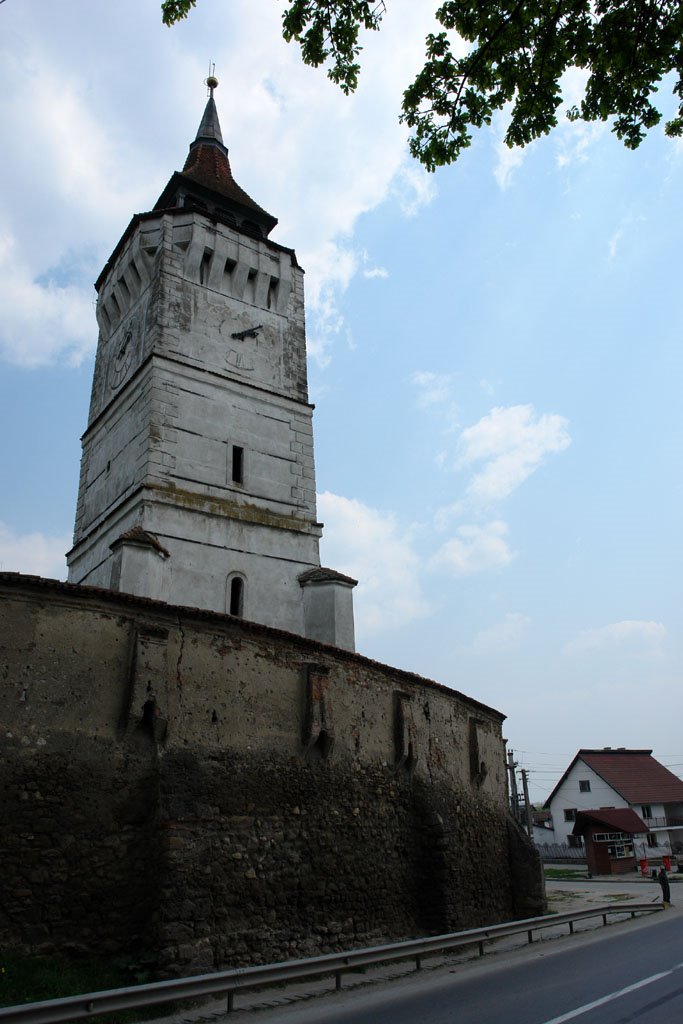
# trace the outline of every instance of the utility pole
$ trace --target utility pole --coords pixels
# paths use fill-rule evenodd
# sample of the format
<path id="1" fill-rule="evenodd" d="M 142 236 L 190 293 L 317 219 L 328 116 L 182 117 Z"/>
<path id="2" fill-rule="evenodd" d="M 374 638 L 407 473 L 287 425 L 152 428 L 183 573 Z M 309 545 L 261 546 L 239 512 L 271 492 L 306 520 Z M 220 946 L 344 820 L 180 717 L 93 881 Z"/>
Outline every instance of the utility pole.
<path id="1" fill-rule="evenodd" d="M 514 760 L 513 750 L 508 750 L 508 763 L 507 767 L 510 775 L 510 794 L 511 812 L 515 820 L 519 820 L 519 805 L 517 783 L 515 771 L 517 764 Z"/>
<path id="2" fill-rule="evenodd" d="M 528 786 L 527 772 L 525 769 L 521 769 L 522 782 L 523 788 L 525 807 L 527 831 L 530 838 L 533 838 L 533 824 L 531 807 L 529 799 Z"/>

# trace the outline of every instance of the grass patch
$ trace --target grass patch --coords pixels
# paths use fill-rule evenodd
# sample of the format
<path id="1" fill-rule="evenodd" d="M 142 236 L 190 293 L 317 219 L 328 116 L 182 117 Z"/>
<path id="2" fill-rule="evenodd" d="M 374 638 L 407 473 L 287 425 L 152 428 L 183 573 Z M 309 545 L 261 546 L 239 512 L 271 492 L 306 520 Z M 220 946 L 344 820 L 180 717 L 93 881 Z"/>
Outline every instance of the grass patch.
<path id="1" fill-rule="evenodd" d="M 116 958 L 107 961 L 78 959 L 68 959 L 61 957 L 27 957 L 9 953 L 0 956 L 0 1006 L 11 1006 L 142 984 L 151 979 L 149 971 L 123 958 Z M 150 1007 L 145 1010 L 110 1013 L 93 1017 L 88 1019 L 103 1024 L 129 1024 L 134 1021 L 159 1015 L 164 1009 Z"/>
<path id="2" fill-rule="evenodd" d="M 577 870 L 566 868 L 560 868 L 544 867 L 544 874 L 546 879 L 551 880 L 562 880 L 567 881 L 588 879 L 589 875 L 586 869 Z"/>

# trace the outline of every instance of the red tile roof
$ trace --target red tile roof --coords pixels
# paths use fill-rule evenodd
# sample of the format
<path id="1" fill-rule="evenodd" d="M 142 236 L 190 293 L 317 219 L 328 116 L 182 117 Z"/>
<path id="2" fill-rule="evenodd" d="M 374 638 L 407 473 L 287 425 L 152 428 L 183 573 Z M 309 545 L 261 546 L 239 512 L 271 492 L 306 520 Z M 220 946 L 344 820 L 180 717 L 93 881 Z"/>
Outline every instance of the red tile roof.
<path id="1" fill-rule="evenodd" d="M 648 803 L 665 803 L 683 801 L 683 781 L 653 758 L 651 750 L 620 750 L 585 750 L 579 751 L 580 758 L 625 799 L 631 804 Z"/>
<path id="2" fill-rule="evenodd" d="M 626 808 L 600 808 L 593 810 L 585 810 L 577 811 L 575 822 L 572 834 L 582 835 L 586 827 L 591 822 L 603 825 L 610 829 L 630 834 L 639 834 L 649 832 L 648 826 L 644 822 L 633 810 Z"/>
<path id="3" fill-rule="evenodd" d="M 683 781 L 652 757 L 652 749 L 603 748 L 603 749 L 580 749 L 543 806 L 547 807 L 577 761 L 581 760 L 597 774 L 624 799 L 631 804 L 642 804 L 683 802 Z"/>
<path id="4" fill-rule="evenodd" d="M 155 210 L 171 208 L 176 205 L 179 191 L 193 193 L 205 206 L 206 192 L 214 199 L 219 196 L 223 201 L 217 205 L 224 208 L 228 199 L 227 208 L 233 212 L 238 211 L 241 215 L 238 223 L 248 234 L 255 225 L 258 234 L 262 231 L 265 238 L 276 225 L 277 220 L 252 199 L 236 182 L 233 176 L 227 149 L 223 142 L 217 110 L 212 94 L 208 101 L 195 139 L 192 143 L 182 172 L 175 172 L 169 181 L 155 205 Z"/>
<path id="5" fill-rule="evenodd" d="M 183 176 L 252 210 L 270 217 L 271 215 L 260 206 L 235 182 L 227 154 L 214 145 L 199 144 L 190 151 L 182 172 Z"/>

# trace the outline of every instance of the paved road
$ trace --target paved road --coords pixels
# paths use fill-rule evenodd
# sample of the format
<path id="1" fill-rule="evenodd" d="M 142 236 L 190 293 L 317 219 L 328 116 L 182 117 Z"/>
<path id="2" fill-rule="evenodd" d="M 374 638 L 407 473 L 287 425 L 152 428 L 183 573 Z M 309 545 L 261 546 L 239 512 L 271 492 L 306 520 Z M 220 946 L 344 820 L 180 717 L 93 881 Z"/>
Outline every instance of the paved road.
<path id="1" fill-rule="evenodd" d="M 676 1024 L 683 1021 L 683 914 L 671 911 L 646 920 L 642 925 L 607 928 L 576 941 L 561 942 L 500 962 L 483 960 L 447 974 L 405 979 L 379 991 L 358 991 L 315 1001 L 314 1005 L 280 1008 L 275 1012 L 265 1011 L 249 1018 L 261 1024 L 465 1024 L 563 1024 L 572 1020 L 582 1024 Z M 248 1016 L 239 1012 L 234 1015 L 235 1024 Z"/>

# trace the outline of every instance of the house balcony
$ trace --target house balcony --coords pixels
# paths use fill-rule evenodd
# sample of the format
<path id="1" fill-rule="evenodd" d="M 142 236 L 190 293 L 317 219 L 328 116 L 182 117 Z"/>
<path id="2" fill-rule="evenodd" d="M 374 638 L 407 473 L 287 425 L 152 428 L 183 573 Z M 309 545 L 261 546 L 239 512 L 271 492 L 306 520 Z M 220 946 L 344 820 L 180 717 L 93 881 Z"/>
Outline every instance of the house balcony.
<path id="1" fill-rule="evenodd" d="M 655 817 L 643 819 L 648 826 L 650 830 L 663 829 L 683 829 L 683 817 L 665 816 L 667 817 Z"/>

